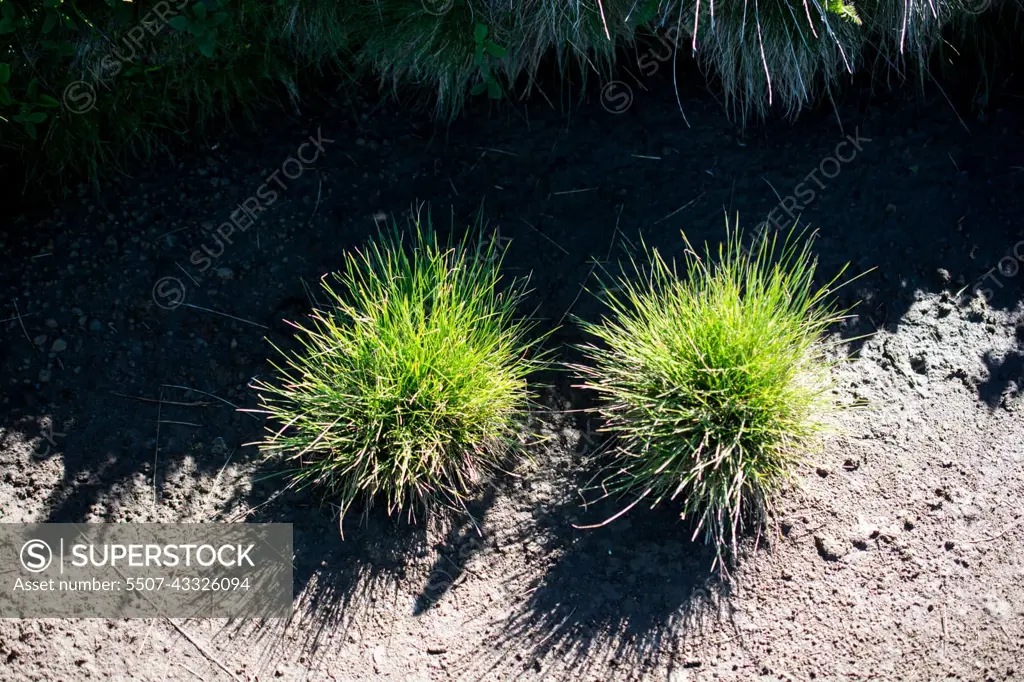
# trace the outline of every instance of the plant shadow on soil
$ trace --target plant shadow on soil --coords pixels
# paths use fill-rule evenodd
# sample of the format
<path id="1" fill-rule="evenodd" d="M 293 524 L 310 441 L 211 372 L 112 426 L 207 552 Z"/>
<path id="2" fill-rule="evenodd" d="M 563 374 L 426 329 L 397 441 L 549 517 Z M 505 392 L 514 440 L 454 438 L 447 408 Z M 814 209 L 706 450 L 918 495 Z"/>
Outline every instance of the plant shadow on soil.
<path id="1" fill-rule="evenodd" d="M 822 112 L 809 112 L 800 122 L 812 133 L 803 148 L 776 142 L 798 137 L 789 123 L 765 124 L 737 147 L 734 129 L 716 124 L 720 111 L 707 102 L 704 127 L 681 134 L 671 80 L 664 74 L 611 135 L 594 134 L 608 129 L 610 119 L 596 104 L 575 113 L 570 134 L 562 115 L 534 116 L 528 146 L 521 126 L 471 113 L 450 134 L 453 144 L 430 147 L 404 117 L 383 114 L 359 124 L 361 136 L 392 138 L 400 163 L 368 181 L 384 186 L 383 195 L 325 193 L 316 227 L 277 235 L 291 260 L 278 271 L 242 270 L 237 262 L 268 260 L 250 240 L 239 241 L 230 259 L 240 276 L 216 284 L 224 308 L 269 327 L 308 309 L 296 280 L 315 277 L 372 230 L 366 216 L 381 207 L 394 211 L 415 197 L 446 197 L 451 182 L 464 198 L 451 200 L 454 215 L 472 217 L 486 194 L 488 216 L 514 237 L 507 262 L 511 270 L 534 271 L 541 316 L 558 321 L 568 311 L 593 320 L 598 311 L 589 293 L 573 299 L 592 271 L 589 258 L 604 257 L 617 232 L 642 233 L 659 246 L 678 245 L 678 228 L 683 225 L 696 244 L 722 237 L 723 207 L 751 221 L 776 203 L 761 178 L 771 178 L 785 195 L 842 137 Z M 151 387 L 184 383 L 194 370 L 196 388 L 245 404 L 244 376 L 266 371 L 264 334 L 190 311 L 157 311 L 148 303 L 153 280 L 173 264 L 164 244 L 158 242 L 143 266 L 137 248 L 125 247 L 93 272 L 57 270 L 35 247 L 10 243 L 10 262 L 32 265 L 7 268 L 0 278 L 7 291 L 22 295 L 29 280 L 43 303 L 51 281 L 68 282 L 64 296 L 98 319 L 105 312 L 120 328 L 64 327 L 83 373 L 53 369 L 53 382 L 34 382 L 45 352 L 30 341 L 44 331 L 42 315 L 8 323 L 0 360 L 11 375 L 0 420 L 5 458 L 18 447 L 34 446 L 47 472 L 20 457 L 3 470 L 18 498 L 43 489 L 30 511 L 41 521 L 127 521 L 145 518 L 154 488 L 164 503 L 184 500 L 177 482 L 216 475 L 232 452 L 190 447 L 217 437 L 231 445 L 258 440 L 261 423 L 197 393 Z M 824 228 L 816 247 L 824 278 L 852 259 L 851 274 L 878 268 L 841 295 L 843 306 L 863 298 L 842 338 L 899 328 L 919 295 L 976 283 L 1019 239 L 1019 145 L 1001 129 L 1017 130 L 1021 104 L 1009 102 L 969 141 L 961 135 L 952 114 L 938 105 L 922 113 L 896 96 L 883 96 L 868 107 L 839 103 L 849 119 L 875 141 L 820 198 L 804 222 Z M 523 657 L 523 666 L 547 665 L 554 656 L 587 666 L 637 667 L 699 622 L 719 595 L 707 549 L 691 542 L 672 511 L 637 508 L 608 527 L 585 531 L 571 526 L 599 523 L 622 508 L 616 499 L 582 509 L 574 492 L 590 480 L 591 444 L 564 449 L 561 495 L 553 504 L 533 503 L 530 522 L 517 534 L 535 540 L 527 572 L 535 579 L 497 635 L 496 647 L 470 663 L 471 671 L 486 679 L 490 657 Z M 428 550 L 425 529 L 388 522 L 379 506 L 341 542 L 329 510 L 311 506 L 307 496 L 292 495 L 262 509 L 257 519 L 295 523 L 297 611 L 313 620 L 302 632 L 303 650 L 315 654 L 325 642 L 356 629 L 366 608 L 398 608 L 421 614 L 459 590 L 472 557 L 493 551 L 471 528 L 457 526 L 421 575 L 407 578 L 409 557 Z M 1024 342 L 1018 332 L 1018 351 L 985 356 L 988 375 L 977 385 L 978 397 L 993 408 L 1021 376 Z M 194 190 L 199 181 L 184 173 L 149 181 L 153 197 L 177 197 L 179 184 L 197 197 L 175 211 L 183 221 L 223 213 L 223 200 Z M 375 150 L 341 141 L 346 154 L 329 155 L 325 186 L 341 187 L 383 164 Z M 84 217 L 39 229 L 66 251 L 77 240 L 95 239 L 96 219 Z M 292 149 L 260 149 L 241 142 L 224 163 L 277 163 Z M 1023 275 L 997 287 L 990 308 L 1007 311 L 1020 304 Z M 523 154 L 489 156 L 485 174 L 474 170 L 482 156 L 467 139 Z M 300 224 L 309 227 L 319 180 L 310 175 Z M 629 155 L 669 149 L 662 166 L 642 165 Z M 135 193 L 110 192 L 111 206 L 138 209 Z M 281 631 L 237 624 L 231 631 L 267 637 Z M 703 195 L 696 206 L 666 224 L 665 216 Z M 184 232 L 179 257 L 200 243 Z M 132 326 L 110 301 L 124 297 Z M 266 500 L 267 483 L 257 482 L 253 503 Z M 415 173 L 440 159 L 444 174 Z M 297 125 L 274 138 L 303 139 Z M 938 267 L 966 281 L 941 282 Z M 161 224 L 145 237 L 152 240 L 175 225 Z M 281 342 L 288 330 L 274 326 L 272 341 Z M 921 168 L 912 175 L 893 155 Z M 201 428 L 165 423 L 156 420 L 197 422 Z M 516 191 L 493 192 L 494 179 Z M 606 192 L 572 193 L 599 184 Z M 559 332 L 551 341 L 571 340 L 572 332 Z M 205 409 L 173 403 L 211 402 Z M 349 152 L 364 165 L 348 168 Z M 111 397 L 112 390 L 137 396 Z"/>
<path id="2" fill-rule="evenodd" d="M 289 491 L 264 502 L 278 490 L 268 478 L 258 478 L 248 497 L 249 521 L 294 523 L 294 614 L 288 623 L 233 621 L 217 637 L 258 644 L 261 667 L 297 657 L 313 671 L 329 647 L 349 645 L 364 638 L 360 629 L 379 612 L 422 616 L 445 599 L 454 599 L 467 610 L 460 584 L 480 578 L 470 566 L 476 556 L 498 567 L 501 587 L 515 604 L 482 646 L 459 673 L 459 679 L 486 679 L 493 667 L 513 658 L 527 670 L 558 661 L 583 675 L 588 671 L 610 674 L 645 670 L 657 657 L 673 653 L 713 612 L 724 613 L 729 586 L 711 571 L 714 551 L 699 542 L 689 542 L 689 531 L 668 505 L 653 511 L 640 507 L 607 526 L 590 530 L 573 527 L 601 522 L 620 510 L 624 502 L 613 498 L 583 507 L 579 490 L 592 487 L 595 460 L 602 460 L 600 438 L 587 436 L 566 447 L 565 428 L 589 435 L 593 426 L 579 409 L 581 397 L 563 376 L 539 407 L 557 442 L 529 453 L 536 467 L 534 476 L 498 475 L 469 505 L 469 515 L 441 514 L 439 524 L 409 523 L 405 517 L 389 518 L 379 504 L 362 516 L 357 508 L 345 519 L 343 540 L 332 507 L 317 507 L 315 493 Z M 532 486 L 549 484 L 559 491 L 557 504 L 546 504 L 531 497 Z M 530 507 L 527 516 L 501 519 L 500 500 Z M 525 550 L 524 564 L 516 548 Z"/>
<path id="3" fill-rule="evenodd" d="M 297 657 L 314 670 L 326 648 L 362 639 L 361 626 L 372 611 L 420 614 L 439 600 L 459 580 L 469 559 L 482 545 L 476 540 L 477 526 L 485 523 L 496 492 L 493 486 L 485 487 L 479 496 L 467 503 L 468 515 L 435 509 L 427 523 L 421 512 L 412 520 L 405 514 L 389 517 L 383 505 L 354 506 L 340 524 L 336 508 L 328 504 L 317 505 L 318 490 L 280 492 L 273 478 L 258 477 L 245 503 L 248 523 L 293 523 L 293 587 L 295 596 L 292 616 L 285 622 L 238 620 L 228 624 L 224 631 L 233 639 L 259 643 L 261 667 Z M 297 648 L 284 655 L 287 631 L 299 632 Z M 420 570 L 432 548 L 438 556 L 429 571 Z M 421 594 L 411 600 L 409 585 L 423 585 Z M 271 470 L 275 465 L 269 461 L 260 468 Z"/>
<path id="4" fill-rule="evenodd" d="M 699 629 L 704 618 L 723 611 L 729 585 L 711 572 L 715 552 L 701 543 L 689 541 L 689 532 L 669 504 L 653 510 L 640 506 L 611 523 L 597 528 L 580 528 L 600 523 L 619 512 L 629 500 L 609 498 L 583 505 L 584 498 L 595 498 L 595 472 L 607 463 L 601 436 L 595 435 L 592 419 L 580 411 L 589 400 L 563 376 L 544 402 L 553 409 L 555 431 L 581 434 L 574 447 L 565 447 L 565 439 L 538 458 L 538 464 L 557 491 L 555 503 L 532 503 L 530 522 L 518 529 L 515 543 L 526 549 L 528 582 L 516 585 L 516 603 L 504 622 L 499 622 L 486 650 L 480 651 L 460 673 L 460 679 L 486 679 L 491 670 L 509 664 L 535 670 L 563 668 L 581 680 L 590 675 L 619 677 L 642 672 L 661 656 L 670 654 Z"/>

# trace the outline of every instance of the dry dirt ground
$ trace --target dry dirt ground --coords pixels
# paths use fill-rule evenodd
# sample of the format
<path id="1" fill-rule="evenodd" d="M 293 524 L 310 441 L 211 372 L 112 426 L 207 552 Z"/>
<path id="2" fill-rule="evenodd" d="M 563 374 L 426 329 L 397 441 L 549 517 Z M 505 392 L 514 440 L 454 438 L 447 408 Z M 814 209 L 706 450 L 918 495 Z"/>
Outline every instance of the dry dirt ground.
<path id="1" fill-rule="evenodd" d="M 273 680 L 1000 680 L 1024 678 L 1024 274 L 990 276 L 991 302 L 970 289 L 1023 239 L 1024 113 L 1020 98 L 993 103 L 983 118 L 965 114 L 963 125 L 943 97 L 853 95 L 839 105 L 842 132 L 830 110 L 738 134 L 709 97 L 686 99 L 692 130 L 680 124 L 670 83 L 639 91 L 629 113 L 614 117 L 592 101 L 572 113 L 480 110 L 445 133 L 420 120 L 360 102 L 325 104 L 301 120 L 271 120 L 114 183 L 41 213 L 26 214 L 1 231 L 0 324 L 0 521 L 283 521 L 295 524 L 295 615 L 290 621 L 158 620 L 0 620 L 0 680 Z M 484 197 L 491 226 L 512 239 L 508 264 L 515 272 L 533 271 L 537 312 L 549 325 L 564 321 L 552 345 L 581 341 L 566 314 L 597 315 L 592 297 L 580 290 L 599 259 L 638 237 L 678 252 L 680 228 L 696 242 L 722 237 L 723 211 L 739 211 L 745 224 L 767 213 L 856 130 L 868 141 L 804 208 L 804 219 L 818 228 L 822 275 L 851 260 L 854 273 L 876 267 L 842 295 L 856 316 L 834 335 L 851 358 L 837 376 L 839 398 L 867 405 L 846 413 L 779 509 L 779 534 L 748 540 L 727 582 L 710 574 L 710 555 L 669 509 L 638 509 L 596 531 L 574 528 L 606 520 L 620 502 L 584 505 L 581 492 L 601 463 L 599 435 L 577 410 L 588 401 L 565 376 L 550 376 L 536 421 L 547 438 L 512 475 L 494 482 L 473 505 L 478 526 L 462 520 L 412 527 L 371 513 L 365 525 L 346 519 L 343 542 L 332 509 L 308 494 L 284 494 L 250 446 L 264 425 L 224 404 L 253 406 L 248 381 L 268 372 L 269 341 L 288 345 L 286 319 L 298 319 L 309 308 L 303 290 L 371 232 L 375 218 L 430 199 L 438 216 L 470 217 Z M 211 231 L 317 129 L 333 140 L 247 234 L 237 235 L 204 273 L 190 259 L 197 248 L 212 247 Z M 187 304 L 168 310 L 157 282 L 180 279 Z"/>

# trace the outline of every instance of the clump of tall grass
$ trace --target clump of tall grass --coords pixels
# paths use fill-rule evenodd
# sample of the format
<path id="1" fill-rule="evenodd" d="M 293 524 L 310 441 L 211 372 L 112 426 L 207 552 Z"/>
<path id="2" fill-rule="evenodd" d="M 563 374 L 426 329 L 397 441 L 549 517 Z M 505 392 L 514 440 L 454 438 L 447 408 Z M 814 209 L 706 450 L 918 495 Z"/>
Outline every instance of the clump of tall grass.
<path id="1" fill-rule="evenodd" d="M 938 48 L 946 42 L 951 53 L 971 52 L 985 26 L 975 20 L 984 9 L 1005 10 L 999 24 L 1021 19 L 1024 0 L 602 0 L 595 2 L 540 0 L 293 0 L 188 0 L 184 2 L 82 0 L 77 3 L 0 0 L 0 146 L 5 152 L 0 171 L 37 177 L 89 175 L 96 180 L 133 158 L 165 153 L 171 140 L 212 133 L 235 118 L 274 103 L 298 107 L 305 87 L 327 73 L 346 84 L 370 73 L 400 91 L 412 90 L 433 98 L 437 115 L 452 119 L 474 93 L 500 99 L 537 91 L 555 107 L 566 92 L 585 94 L 588 75 L 614 78 L 613 69 L 641 33 L 654 34 L 671 47 L 671 60 L 696 59 L 713 80 L 731 114 L 742 121 L 776 111 L 792 116 L 826 96 L 867 63 L 878 81 L 904 80 L 914 71 L 922 80 Z M 553 97 L 538 87 L 538 71 L 553 55 L 564 91 Z"/>
<path id="2" fill-rule="evenodd" d="M 780 243 L 777 235 L 760 239 L 750 250 L 744 248 L 739 231 L 732 231 L 716 254 L 698 255 L 688 241 L 683 274 L 655 250 L 647 251 L 645 264 L 632 259 L 633 273 L 604 283 L 600 294 L 609 312 L 599 323 L 581 322 L 583 328 L 602 342 L 581 347 L 588 362 L 573 367 L 600 400 L 593 410 L 604 422 L 603 430 L 613 435 L 614 459 L 603 485 L 608 494 L 622 494 L 634 500 L 613 519 L 641 502 L 677 504 L 683 519 L 694 522 L 694 539 L 703 531 L 705 540 L 716 547 L 718 563 L 735 554 L 738 536 L 745 520 L 761 528 L 777 497 L 824 427 L 826 414 L 836 405 L 830 394 L 830 360 L 822 340 L 827 328 L 842 317 L 829 300 L 843 271 L 820 287 L 813 284 L 817 263 L 811 252 L 811 240 L 792 230 Z"/>
<path id="3" fill-rule="evenodd" d="M 280 455 L 290 466 L 291 486 L 317 485 L 344 515 L 358 499 L 368 504 L 382 498 L 390 515 L 406 509 L 410 515 L 434 502 L 461 509 L 478 484 L 491 474 L 517 445 L 521 421 L 531 401 L 526 376 L 543 363 L 539 356 L 530 358 L 536 342 L 527 338 L 532 325 L 516 315 L 525 294 L 525 279 L 515 279 L 502 288 L 499 270 L 504 252 L 495 239 L 478 240 L 468 237 L 453 245 L 442 245 L 429 225 L 415 219 L 407 236 L 385 235 L 346 256 L 343 268 L 322 286 L 328 304 L 313 311 L 308 325 L 295 325 L 300 350 L 283 354 L 287 362 L 276 366 L 277 382 L 255 381 L 265 413 L 275 422 L 261 446 L 267 455 Z"/>

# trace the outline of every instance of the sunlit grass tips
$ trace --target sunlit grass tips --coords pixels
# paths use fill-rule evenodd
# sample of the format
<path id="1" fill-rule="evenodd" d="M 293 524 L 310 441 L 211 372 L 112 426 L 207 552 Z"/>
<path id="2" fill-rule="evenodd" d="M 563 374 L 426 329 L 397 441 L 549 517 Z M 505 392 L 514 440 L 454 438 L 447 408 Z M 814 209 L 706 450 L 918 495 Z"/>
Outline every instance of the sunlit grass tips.
<path id="1" fill-rule="evenodd" d="M 819 288 L 813 283 L 817 263 L 805 234 L 792 231 L 781 240 L 776 236 L 760 239 L 748 251 L 739 232 L 727 226 L 728 238 L 713 254 L 707 246 L 703 258 L 688 243 L 682 275 L 655 250 L 647 250 L 643 264 L 634 257 L 630 275 L 604 282 L 600 294 L 609 312 L 599 323 L 580 323 L 601 342 L 582 347 L 588 362 L 575 367 L 587 388 L 595 391 L 600 402 L 594 409 L 613 438 L 613 462 L 602 484 L 609 494 L 624 494 L 633 501 L 609 522 L 645 499 L 652 506 L 669 501 L 679 506 L 682 517 L 695 523 L 694 539 L 703 531 L 706 540 L 715 546 L 718 566 L 735 553 L 738 534 L 747 520 L 761 528 L 776 498 L 825 426 L 824 416 L 835 406 L 830 394 L 831 361 L 822 342 L 825 330 L 842 316 L 829 301 L 842 272 Z"/>
<path id="2" fill-rule="evenodd" d="M 495 239 L 479 239 L 480 229 L 454 245 L 442 245 L 428 223 L 415 219 L 406 235 L 383 234 L 363 248 L 347 253 L 342 270 L 322 282 L 328 304 L 315 308 L 307 325 L 294 324 L 301 349 L 284 355 L 276 381 L 254 383 L 272 425 L 262 447 L 265 453 L 285 459 L 292 486 L 316 486 L 345 514 L 356 500 L 363 500 L 366 510 L 376 498 L 385 501 L 389 514 L 407 511 L 410 517 L 433 502 L 464 511 L 466 500 L 518 445 L 522 419 L 531 402 L 526 376 L 543 364 L 528 336 L 533 325 L 516 316 L 525 295 L 525 278 L 503 283 L 499 272 L 504 252 Z"/>

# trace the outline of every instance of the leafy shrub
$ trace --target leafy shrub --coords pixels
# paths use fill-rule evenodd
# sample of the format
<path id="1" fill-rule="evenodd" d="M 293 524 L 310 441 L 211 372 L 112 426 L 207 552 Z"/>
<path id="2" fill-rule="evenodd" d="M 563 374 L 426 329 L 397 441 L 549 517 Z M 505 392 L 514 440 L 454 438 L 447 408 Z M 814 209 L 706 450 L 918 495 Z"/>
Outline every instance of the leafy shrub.
<path id="1" fill-rule="evenodd" d="M 177 137 L 191 139 L 239 112 L 250 114 L 268 102 L 299 101 L 302 80 L 328 72 L 350 82 L 370 72 L 396 88 L 433 96 L 438 116 L 456 116 L 470 95 L 497 99 L 530 90 L 545 59 L 553 54 L 566 84 L 581 94 L 589 73 L 611 78 L 616 58 L 645 35 L 656 36 L 664 45 L 656 49 L 659 61 L 695 59 L 715 78 L 731 113 L 743 120 L 776 109 L 791 116 L 833 91 L 874 56 L 873 71 L 887 82 L 893 73 L 902 80 L 913 67 L 922 75 L 937 47 L 947 40 L 954 55 L 977 31 L 973 20 L 982 9 L 1012 7 L 1018 20 L 1024 0 L 762 0 L 723 2 L 692 0 L 605 0 L 595 3 L 518 0 L 157 0 L 0 0 L 0 143 L 7 164 L 20 159 L 28 164 L 30 176 L 87 174 L 95 179 L 118 168 L 131 156 L 149 156 Z M 647 76 L 654 63 L 646 53 L 635 64 Z"/>
<path id="2" fill-rule="evenodd" d="M 347 44 L 339 11 L 331 0 L 302 0 L 286 3 L 279 0 L 89 0 L 0 0 L 0 147 L 5 149 L 4 166 L 20 160 L 29 179 L 41 176 L 88 176 L 95 181 L 119 168 L 131 157 L 148 157 L 160 151 L 176 137 L 197 136 L 234 115 L 251 113 L 267 101 L 298 97 L 299 76 L 345 56 Z"/>
<path id="3" fill-rule="evenodd" d="M 683 276 L 655 250 L 649 252 L 649 267 L 632 262 L 636 277 L 619 279 L 604 286 L 601 295 L 610 312 L 600 323 L 581 322 L 584 329 L 604 343 L 582 347 L 588 362 L 574 368 L 602 402 L 592 410 L 604 420 L 604 430 L 614 435 L 616 456 L 605 483 L 607 490 L 635 498 L 626 510 L 647 499 L 652 507 L 668 500 L 680 505 L 683 518 L 695 522 L 694 539 L 704 530 L 705 540 L 715 545 L 719 561 L 734 551 L 743 519 L 764 522 L 776 496 L 824 426 L 823 416 L 834 406 L 829 394 L 830 361 L 820 340 L 827 327 L 841 317 L 827 301 L 839 276 L 818 289 L 813 285 L 816 263 L 810 252 L 810 240 L 802 241 L 793 231 L 778 248 L 777 237 L 764 237 L 749 251 L 744 248 L 739 233 L 733 231 L 712 262 L 710 251 L 701 259 L 688 243 Z"/>
<path id="4" fill-rule="evenodd" d="M 495 239 L 472 243 L 467 239 L 452 247 L 441 246 L 428 223 L 425 229 L 415 220 L 410 245 L 397 236 L 384 237 L 346 256 L 343 270 L 333 277 L 340 290 L 324 282 L 328 305 L 313 311 L 310 326 L 295 325 L 301 350 L 287 355 L 284 367 L 274 364 L 281 381 L 277 384 L 256 382 L 267 414 L 280 425 L 263 442 L 264 451 L 295 465 L 289 472 L 294 486 L 318 485 L 346 512 L 354 501 L 383 497 L 390 515 L 408 508 L 409 514 L 433 501 L 460 509 L 476 484 L 492 473 L 515 445 L 520 421 L 530 401 L 526 376 L 541 364 L 540 358 L 527 358 L 535 342 L 525 340 L 531 325 L 515 318 L 516 308 L 523 299 L 525 280 L 515 280 L 502 290 L 498 271 L 503 255 Z"/>

